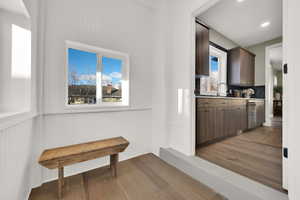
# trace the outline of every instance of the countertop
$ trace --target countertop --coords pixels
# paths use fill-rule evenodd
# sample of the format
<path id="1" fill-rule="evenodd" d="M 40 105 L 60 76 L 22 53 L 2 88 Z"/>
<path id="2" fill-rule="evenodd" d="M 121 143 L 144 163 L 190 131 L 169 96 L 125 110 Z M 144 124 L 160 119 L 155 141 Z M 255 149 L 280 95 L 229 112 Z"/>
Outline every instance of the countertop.
<path id="1" fill-rule="evenodd" d="M 250 100 L 254 100 L 263 101 L 266 99 L 258 98 L 250 98 L 236 97 L 232 97 L 216 96 L 210 96 L 200 95 L 196 95 L 195 98 L 203 98 L 208 99 L 206 98 L 219 99 L 235 99 Z"/>

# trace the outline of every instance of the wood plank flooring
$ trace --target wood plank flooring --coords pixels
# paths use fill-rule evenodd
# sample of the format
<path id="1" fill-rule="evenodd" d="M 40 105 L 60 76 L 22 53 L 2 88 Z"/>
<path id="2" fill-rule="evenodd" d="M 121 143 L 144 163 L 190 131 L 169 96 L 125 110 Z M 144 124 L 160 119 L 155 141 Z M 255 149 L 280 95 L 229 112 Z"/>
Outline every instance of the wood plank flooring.
<path id="1" fill-rule="evenodd" d="M 282 188 L 282 152 L 281 148 L 282 144 L 282 132 L 280 128 L 275 128 L 261 127 L 234 137 L 227 139 L 226 140 L 197 149 L 197 156 L 242 175 L 259 182 L 278 190 L 284 192 Z"/>
<path id="2" fill-rule="evenodd" d="M 64 196 L 63 200 L 224 200 L 225 198 L 215 192 L 211 189 L 171 166 L 152 154 L 149 154 L 131 159 L 120 163 L 118 167 L 118 178 L 112 178 L 108 167 L 104 167 L 84 173 L 66 178 L 65 181 Z M 57 200 L 57 181 L 53 181 L 45 184 L 38 188 L 32 190 L 29 200 Z"/>

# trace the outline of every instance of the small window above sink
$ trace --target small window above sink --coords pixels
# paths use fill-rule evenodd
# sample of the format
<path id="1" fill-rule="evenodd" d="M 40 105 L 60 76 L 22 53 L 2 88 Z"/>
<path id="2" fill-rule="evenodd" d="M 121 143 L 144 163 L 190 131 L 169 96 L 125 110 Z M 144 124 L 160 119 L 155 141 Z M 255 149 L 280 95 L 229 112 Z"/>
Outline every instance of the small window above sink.
<path id="1" fill-rule="evenodd" d="M 226 95 L 226 91 L 227 71 L 227 52 L 226 52 L 215 47 L 211 45 L 210 45 L 209 68 L 209 76 L 201 76 L 200 79 L 200 94 L 203 95 Z"/>

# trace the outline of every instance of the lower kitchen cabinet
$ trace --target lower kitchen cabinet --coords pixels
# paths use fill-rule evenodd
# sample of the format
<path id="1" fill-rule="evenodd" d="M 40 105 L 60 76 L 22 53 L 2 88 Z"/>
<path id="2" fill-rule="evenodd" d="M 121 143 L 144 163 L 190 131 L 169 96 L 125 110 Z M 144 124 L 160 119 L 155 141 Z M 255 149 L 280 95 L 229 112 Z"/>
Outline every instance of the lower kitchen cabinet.
<path id="1" fill-rule="evenodd" d="M 242 129 L 244 131 L 248 129 L 248 118 L 247 107 L 245 106 L 243 106 L 241 112 Z"/>
<path id="2" fill-rule="evenodd" d="M 227 109 L 226 107 L 226 116 L 225 120 L 226 128 L 227 129 L 225 133 L 225 136 L 231 136 L 236 134 L 237 133 L 238 125 L 236 122 L 237 116 L 237 112 L 236 108 L 232 107 L 228 107 Z"/>
<path id="3" fill-rule="evenodd" d="M 214 139 L 216 134 L 216 129 L 215 125 L 216 121 L 216 109 L 214 108 L 199 108 L 201 109 L 197 110 L 197 124 L 201 124 L 201 126 L 198 126 L 197 129 L 197 134 L 196 141 L 197 139 L 197 144 L 200 144 L 205 143 Z"/>
<path id="4" fill-rule="evenodd" d="M 239 131 L 243 131 L 247 129 L 247 110 L 246 106 L 247 100 L 219 99 L 208 99 L 198 98 L 197 101 L 197 110 L 196 121 L 197 119 L 196 128 L 196 136 L 197 146 L 202 145 L 216 141 L 232 136 L 237 135 Z"/>
<path id="5" fill-rule="evenodd" d="M 237 117 L 238 117 L 236 121 L 238 124 L 238 131 L 244 131 L 248 129 L 248 121 L 247 110 L 246 105 L 242 105 L 237 108 L 237 114 L 238 112 Z"/>
<path id="6" fill-rule="evenodd" d="M 216 113 L 215 126 L 216 124 L 214 139 L 226 137 L 228 134 L 227 126 L 226 121 L 226 108 L 224 107 L 216 107 Z"/>

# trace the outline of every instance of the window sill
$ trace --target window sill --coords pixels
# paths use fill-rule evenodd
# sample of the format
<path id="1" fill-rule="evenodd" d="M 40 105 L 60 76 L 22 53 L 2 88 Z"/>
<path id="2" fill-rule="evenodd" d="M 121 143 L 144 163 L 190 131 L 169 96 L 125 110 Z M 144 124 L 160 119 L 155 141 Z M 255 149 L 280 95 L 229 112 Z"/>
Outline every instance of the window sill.
<path id="1" fill-rule="evenodd" d="M 71 114 L 75 114 L 94 113 L 106 113 L 119 112 L 136 111 L 140 111 L 151 110 L 153 109 L 149 106 L 138 107 L 124 106 L 105 107 L 93 106 L 92 107 L 86 106 L 79 106 L 77 107 L 69 106 L 65 108 L 65 110 L 57 112 L 48 112 L 44 113 L 45 116 L 52 115 Z"/>
<path id="2" fill-rule="evenodd" d="M 37 114 L 30 111 L 19 111 L 15 112 L 9 112 L 1 113 L 0 116 L 0 130 L 3 130 L 14 126 L 22 122 L 33 118 L 37 116 Z"/>

